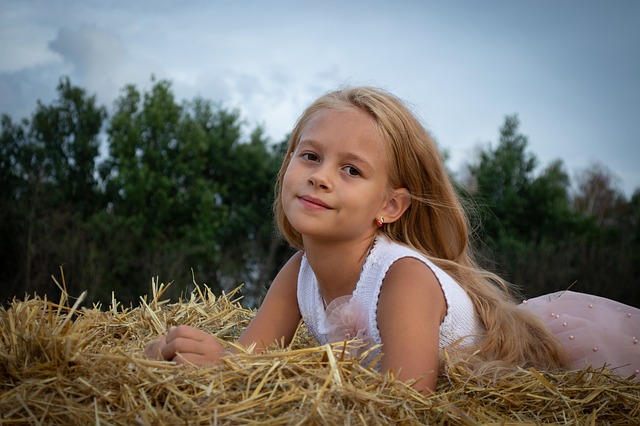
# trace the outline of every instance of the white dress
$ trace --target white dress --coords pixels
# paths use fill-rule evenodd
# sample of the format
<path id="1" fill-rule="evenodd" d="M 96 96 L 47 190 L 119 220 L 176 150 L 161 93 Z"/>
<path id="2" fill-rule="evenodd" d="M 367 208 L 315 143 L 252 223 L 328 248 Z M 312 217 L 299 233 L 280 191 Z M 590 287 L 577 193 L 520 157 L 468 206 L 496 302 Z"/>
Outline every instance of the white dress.
<path id="1" fill-rule="evenodd" d="M 606 364 L 608 368 L 622 376 L 628 377 L 635 374 L 636 379 L 640 377 L 640 309 L 598 296 L 568 291 L 562 291 L 538 297 L 523 302 L 521 307 L 534 313 L 544 321 L 563 346 L 569 355 L 572 369 L 579 369 L 589 366 L 599 369 Z"/>
<path id="2" fill-rule="evenodd" d="M 320 344 L 339 342 L 351 339 L 362 339 L 366 345 L 352 356 L 382 342 L 377 323 L 377 304 L 384 278 L 392 264 L 401 258 L 408 257 L 420 260 L 433 271 L 440 284 L 447 303 L 447 313 L 440 327 L 439 349 L 445 348 L 455 342 L 465 345 L 473 343 L 482 336 L 482 325 L 466 292 L 445 272 L 416 251 L 379 235 L 363 266 L 360 278 L 352 295 L 337 298 L 325 308 L 316 277 L 305 255 L 302 260 L 298 279 L 297 294 L 299 308 L 307 327 Z M 622 376 L 640 378 L 640 309 L 601 297 L 569 291 L 561 291 L 525 301 L 520 306 L 538 315 L 561 343 L 569 355 L 572 369 L 579 369 L 589 366 L 596 368 L 606 366 Z M 365 360 L 374 361 L 381 353 L 381 347 L 376 347 Z"/>
<path id="3" fill-rule="evenodd" d="M 299 308 L 307 327 L 320 344 L 339 342 L 348 339 L 361 339 L 367 344 L 363 349 L 382 343 L 377 323 L 377 306 L 382 284 L 387 272 L 393 263 L 402 258 L 408 257 L 420 260 L 433 271 L 441 287 L 447 303 L 447 313 L 440 327 L 439 348 L 444 348 L 454 343 L 464 345 L 473 343 L 482 335 L 482 326 L 471 301 L 465 290 L 445 272 L 415 250 L 390 240 L 385 236 L 379 235 L 366 259 L 358 282 L 352 295 L 338 298 L 333 301 L 325 308 L 316 277 L 307 260 L 306 255 L 303 256 L 298 278 L 297 295 Z M 381 348 L 377 347 L 367 356 L 366 360 L 375 360 L 381 353 Z"/>

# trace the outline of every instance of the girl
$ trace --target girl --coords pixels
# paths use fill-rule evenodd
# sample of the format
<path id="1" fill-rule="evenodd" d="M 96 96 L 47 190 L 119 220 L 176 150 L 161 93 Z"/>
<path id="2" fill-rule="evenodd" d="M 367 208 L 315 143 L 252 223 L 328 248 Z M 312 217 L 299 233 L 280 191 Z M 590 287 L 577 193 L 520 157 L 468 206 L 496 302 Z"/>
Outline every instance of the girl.
<path id="1" fill-rule="evenodd" d="M 278 177 L 274 209 L 279 229 L 290 244 L 299 249 L 276 276 L 259 310 L 238 341 L 258 353 L 273 345 L 291 342 L 301 318 L 321 344 L 359 337 L 368 346 L 382 344 L 368 354 L 381 372 L 391 371 L 401 380 L 415 380 L 414 387 L 424 393 L 435 389 L 442 350 L 447 349 L 450 356 L 478 365 L 531 366 L 552 370 L 570 364 L 565 350 L 538 316 L 515 305 L 506 282 L 477 266 L 469 249 L 469 224 L 434 143 L 418 120 L 398 98 L 384 91 L 364 86 L 327 93 L 306 109 L 295 126 Z M 188 326 L 177 326 L 147 346 L 147 355 L 198 365 L 216 362 L 227 353 L 215 337 Z"/>

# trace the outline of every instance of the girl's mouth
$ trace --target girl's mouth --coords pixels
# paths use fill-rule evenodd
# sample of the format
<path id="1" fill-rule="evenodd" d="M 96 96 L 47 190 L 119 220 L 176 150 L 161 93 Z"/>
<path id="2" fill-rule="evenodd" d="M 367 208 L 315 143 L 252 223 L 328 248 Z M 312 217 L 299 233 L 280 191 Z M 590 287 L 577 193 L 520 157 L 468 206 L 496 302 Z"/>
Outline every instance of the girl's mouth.
<path id="1" fill-rule="evenodd" d="M 298 197 L 302 204 L 306 206 L 307 207 L 315 209 L 330 209 L 332 208 L 321 200 L 313 197 L 307 196 L 300 196 Z"/>

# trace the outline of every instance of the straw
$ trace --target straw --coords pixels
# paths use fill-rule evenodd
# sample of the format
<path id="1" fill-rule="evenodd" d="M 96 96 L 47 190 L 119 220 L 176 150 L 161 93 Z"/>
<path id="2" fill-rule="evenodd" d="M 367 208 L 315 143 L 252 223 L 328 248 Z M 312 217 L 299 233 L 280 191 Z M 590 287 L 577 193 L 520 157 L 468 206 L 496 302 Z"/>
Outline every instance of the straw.
<path id="1" fill-rule="evenodd" d="M 171 325 L 188 324 L 213 334 L 224 341 L 234 341 L 256 312 L 241 307 L 239 289 L 216 296 L 207 288 L 199 288 L 175 304 L 161 299 L 166 286 L 154 285 L 151 300 L 142 297 L 139 307 L 125 308 L 113 298 L 109 309 L 79 307 L 82 296 L 71 305 L 65 289 L 58 304 L 36 296 L 13 301 L 9 307 L 0 309 L 0 424 L 47 424 L 154 425 L 167 424 L 212 425 L 245 424 L 360 424 L 640 424 L 640 382 L 614 375 L 606 369 L 589 369 L 556 373 L 514 368 L 489 381 L 455 365 L 440 377 L 437 391 L 429 397 L 419 394 L 407 384 L 367 368 L 356 359 L 348 359 L 343 344 L 318 346 L 304 326 L 300 327 L 292 344 L 285 348 L 275 348 L 260 355 L 245 353 L 225 358 L 219 365 L 196 369 L 143 357 L 144 345 Z"/>

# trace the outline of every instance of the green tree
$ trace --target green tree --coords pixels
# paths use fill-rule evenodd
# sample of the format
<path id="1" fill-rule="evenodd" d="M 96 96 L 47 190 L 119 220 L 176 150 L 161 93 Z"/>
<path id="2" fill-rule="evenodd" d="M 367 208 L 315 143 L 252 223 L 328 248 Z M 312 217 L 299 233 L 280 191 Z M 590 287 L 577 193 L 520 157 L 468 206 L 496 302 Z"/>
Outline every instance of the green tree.
<path id="1" fill-rule="evenodd" d="M 479 228 L 480 239 L 485 245 L 479 246 L 487 267 L 498 271 L 503 277 L 523 287 L 527 295 L 536 295 L 569 288 L 575 281 L 575 290 L 596 294 L 627 302 L 639 299 L 640 291 L 636 290 L 638 279 L 638 250 L 626 235 L 634 235 L 633 207 L 612 186 L 612 177 L 600 168 L 594 167 L 579 175 L 578 193 L 572 197 L 570 193 L 571 182 L 562 162 L 557 159 L 537 173 L 538 159 L 528 151 L 528 139 L 518 131 L 519 123 L 516 116 L 508 116 L 500 130 L 499 144 L 494 148 L 490 147 L 481 151 L 477 163 L 470 166 L 471 186 L 468 192 L 474 204 L 478 205 L 484 227 Z"/>
<path id="2" fill-rule="evenodd" d="M 574 233 L 579 221 L 572 209 L 569 194 L 570 180 L 561 160 L 554 161 L 537 174 L 538 158 L 532 153 L 528 152 L 528 138 L 519 132 L 519 121 L 516 115 L 506 117 L 504 124 L 500 130 L 499 142 L 496 148 L 489 148 L 481 150 L 477 164 L 473 164 L 468 168 L 474 184 L 472 195 L 481 208 L 483 224 L 483 238 L 496 241 L 503 237 L 514 238 L 520 240 L 538 241 L 546 239 L 555 240 L 569 234 Z"/>
<path id="3" fill-rule="evenodd" d="M 249 304 L 256 305 L 258 299 L 263 296 L 272 278 L 291 253 L 276 236 L 274 227 L 272 209 L 275 179 L 282 159 L 282 144 L 272 146 L 268 145 L 262 128 L 258 127 L 251 133 L 249 143 L 237 145 L 233 156 L 237 160 L 228 162 L 227 170 L 229 189 L 226 199 L 229 207 L 227 224 L 222 230 L 222 258 L 221 267 L 223 271 L 231 267 L 228 275 L 232 282 L 243 282 L 251 284 L 245 293 L 250 299 Z M 238 259 L 242 266 L 238 268 Z"/>
<path id="4" fill-rule="evenodd" d="M 24 202 L 27 191 L 27 184 L 24 167 L 25 146 L 28 122 L 14 123 L 9 116 L 3 114 L 0 120 L 0 206 L 0 242 L 0 286 L 2 299 L 14 294 L 24 284 L 23 265 L 23 259 L 20 255 L 23 251 L 27 209 L 28 203 Z"/>
<path id="5" fill-rule="evenodd" d="M 12 277 L 5 281 L 6 295 L 17 293 L 19 287 L 28 292 L 38 291 L 45 292 L 55 286 L 49 276 L 61 263 L 69 264 L 72 270 L 78 271 L 85 255 L 91 252 L 83 224 L 85 219 L 102 208 L 95 172 L 95 163 L 99 148 L 99 134 L 106 115 L 105 109 L 96 104 L 95 96 L 88 96 L 83 89 L 72 86 L 68 78 L 62 78 L 57 88 L 58 98 L 48 105 L 39 102 L 31 119 L 15 124 L 6 116 L 2 119 L 2 149 L 6 170 L 1 177 L 9 189 L 3 192 L 7 221 L 3 227 L 7 242 L 13 242 L 12 251 L 7 257 L 13 272 Z"/>
<path id="6" fill-rule="evenodd" d="M 63 78 L 57 88 L 59 99 L 49 106 L 39 102 L 31 121 L 31 136 L 34 146 L 34 153 L 36 157 L 36 168 L 46 182 L 50 183 L 48 196 L 52 197 L 51 201 L 52 205 L 69 206 L 83 218 L 102 208 L 99 198 L 96 175 L 96 162 L 101 142 L 99 137 L 106 115 L 105 108 L 97 105 L 95 96 L 88 96 L 84 89 L 72 86 L 68 78 Z"/>
<path id="7" fill-rule="evenodd" d="M 534 178 L 527 192 L 528 199 L 526 200 L 527 218 L 527 225 L 532 229 L 530 236 L 548 242 L 569 239 L 581 235 L 588 225 L 584 220 L 573 208 L 569 191 L 572 184 L 561 160 L 555 160 L 545 168 L 538 176 Z"/>
<path id="8" fill-rule="evenodd" d="M 491 238 L 498 238 L 502 233 L 524 235 L 529 233 L 529 224 L 521 221 L 527 212 L 526 202 L 533 178 L 533 173 L 537 165 L 536 157 L 526 151 L 528 142 L 527 137 L 518 132 L 519 121 L 516 115 L 506 117 L 504 125 L 500 130 L 499 144 L 494 150 L 490 146 L 480 152 L 478 163 L 470 165 L 469 169 L 476 190 L 472 193 L 484 209 L 483 222 L 485 235 Z"/>
<path id="9" fill-rule="evenodd" d="M 247 294 L 256 299 L 264 292 L 263 288 L 272 277 L 271 261 L 277 262 L 284 247 L 274 240 L 271 209 L 273 183 L 280 157 L 278 152 L 270 147 L 262 129 L 256 128 L 246 141 L 243 135 L 243 123 L 237 110 L 228 110 L 200 98 L 179 104 L 175 101 L 169 81 L 159 81 L 146 93 L 141 93 L 133 86 L 127 86 L 118 101 L 108 130 L 110 146 L 108 160 L 100 166 L 109 202 L 109 213 L 99 221 L 102 226 L 97 237 L 107 246 L 114 244 L 119 248 L 120 259 L 113 259 L 107 268 L 111 273 L 114 287 L 132 277 L 138 282 L 147 282 L 158 274 L 162 280 L 176 280 L 182 289 L 191 283 L 191 268 L 197 280 L 218 289 L 230 289 L 244 282 Z"/>
<path id="10" fill-rule="evenodd" d="M 202 149 L 206 146 L 201 133 L 185 115 L 184 108 L 177 103 L 167 81 L 155 82 L 149 93 L 142 94 L 132 85 L 126 86 L 118 100 L 107 130 L 109 138 L 109 158 L 99 167 L 105 186 L 109 209 L 98 221 L 96 239 L 101 240 L 108 251 L 119 252 L 118 258 L 107 260 L 104 270 L 109 272 L 106 288 L 117 288 L 127 298 L 132 299 L 147 289 L 152 277 L 159 276 L 162 281 L 184 281 L 189 271 L 184 264 L 189 252 L 197 249 L 185 239 L 185 233 L 202 235 L 212 246 L 215 241 L 211 232 L 221 225 L 215 219 L 207 224 L 199 214 L 204 210 L 196 198 L 210 201 L 208 207 L 217 210 L 213 202 L 215 189 L 201 182 L 196 175 L 204 170 L 200 160 Z M 132 280 L 139 284 L 128 288 L 122 284 Z"/>

